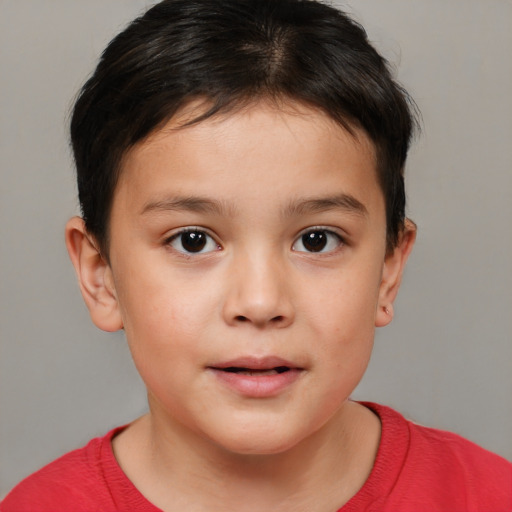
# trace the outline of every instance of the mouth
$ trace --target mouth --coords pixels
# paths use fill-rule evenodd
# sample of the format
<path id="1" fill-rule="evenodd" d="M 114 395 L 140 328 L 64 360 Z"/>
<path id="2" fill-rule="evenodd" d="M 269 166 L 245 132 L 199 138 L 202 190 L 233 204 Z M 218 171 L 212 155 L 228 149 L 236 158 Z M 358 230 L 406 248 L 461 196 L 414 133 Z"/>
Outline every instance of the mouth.
<path id="1" fill-rule="evenodd" d="M 222 385 L 227 387 L 238 394 L 247 397 L 258 398 L 275 397 L 298 381 L 303 374 L 305 369 L 283 359 L 275 357 L 266 357 L 262 358 L 252 357 L 243 357 L 207 367 Z"/>
<path id="2" fill-rule="evenodd" d="M 293 368 L 286 366 L 280 366 L 272 368 L 264 369 L 255 369 L 243 367 L 238 367 L 233 366 L 225 368 L 220 368 L 221 371 L 242 375 L 253 376 L 261 376 L 281 374 L 289 371 Z"/>
<path id="3" fill-rule="evenodd" d="M 250 356 L 246 356 L 219 363 L 208 367 L 219 371 L 236 374 L 260 376 L 280 374 L 294 370 L 302 370 L 304 369 L 295 364 L 282 358 L 274 356 L 258 357 Z"/>

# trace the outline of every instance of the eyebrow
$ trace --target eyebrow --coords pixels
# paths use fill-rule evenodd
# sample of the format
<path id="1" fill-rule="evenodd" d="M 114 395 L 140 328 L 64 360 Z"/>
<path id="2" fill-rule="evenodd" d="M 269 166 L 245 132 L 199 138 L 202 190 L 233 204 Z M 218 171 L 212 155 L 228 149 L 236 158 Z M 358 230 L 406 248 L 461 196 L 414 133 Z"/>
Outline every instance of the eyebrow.
<path id="1" fill-rule="evenodd" d="M 282 214 L 284 218 L 299 215 L 304 215 L 325 212 L 335 210 L 341 210 L 347 213 L 363 217 L 368 216 L 368 211 L 364 204 L 351 195 L 342 193 L 334 196 L 322 197 L 292 201 L 282 209 Z M 149 202 L 144 205 L 141 212 L 143 214 L 152 212 L 177 211 L 186 211 L 223 216 L 232 216 L 234 213 L 234 208 L 230 205 L 224 202 L 208 198 L 196 196 L 188 196 L 182 197 L 178 196 Z"/>
<path id="2" fill-rule="evenodd" d="M 144 205 L 141 212 L 143 214 L 162 211 L 186 211 L 209 214 L 220 215 L 231 215 L 233 209 L 227 204 L 223 202 L 208 198 L 193 196 L 185 196 L 183 197 L 177 196 L 149 202 Z"/>
<path id="3" fill-rule="evenodd" d="M 368 216 L 368 211 L 364 204 L 351 195 L 342 193 L 333 196 L 314 198 L 290 202 L 285 208 L 283 212 L 285 217 L 297 215 L 302 215 L 325 212 L 335 210 L 341 210 L 347 213 L 356 215 L 362 217 Z"/>

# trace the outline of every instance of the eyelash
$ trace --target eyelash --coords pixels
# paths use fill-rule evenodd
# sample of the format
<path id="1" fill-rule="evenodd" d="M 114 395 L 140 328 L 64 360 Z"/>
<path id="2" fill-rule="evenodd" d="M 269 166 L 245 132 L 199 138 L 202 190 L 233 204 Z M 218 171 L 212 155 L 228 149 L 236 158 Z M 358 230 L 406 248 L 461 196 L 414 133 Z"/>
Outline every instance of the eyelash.
<path id="1" fill-rule="evenodd" d="M 344 246 L 346 242 L 342 236 L 336 232 L 330 229 L 320 226 L 316 226 L 308 228 L 300 233 L 296 239 L 292 246 L 292 250 L 299 252 L 310 254 L 326 254 L 335 252 L 340 249 L 340 247 Z M 308 235 L 308 234 L 321 233 L 326 236 L 325 245 L 317 251 L 312 250 L 310 251 L 299 251 L 293 248 L 300 242 L 304 247 L 304 237 Z M 333 236 L 336 240 L 336 247 L 330 249 L 326 251 L 322 250 L 329 244 L 329 238 L 331 238 L 331 243 Z"/>
<path id="2" fill-rule="evenodd" d="M 199 227 L 188 227 L 183 229 L 169 237 L 165 239 L 164 243 L 166 246 L 170 246 L 176 251 L 182 255 L 188 257 L 195 255 L 206 254 L 202 250 L 210 243 L 211 245 L 212 241 L 215 245 L 215 249 L 211 249 L 206 253 L 209 253 L 220 249 L 220 246 L 215 240 L 208 232 L 203 229 Z M 189 233 L 198 235 L 198 240 L 199 242 L 199 237 L 204 235 L 206 238 L 205 244 L 201 247 L 199 251 L 194 252 L 194 251 L 181 250 L 173 246 L 173 242 L 180 239 L 184 235 Z M 183 246 L 183 239 L 182 241 L 182 248 Z"/>
<path id="3" fill-rule="evenodd" d="M 165 239 L 164 244 L 171 247 L 180 254 L 187 257 L 210 253 L 222 248 L 209 233 L 200 227 L 187 227 Z M 324 254 L 334 252 L 346 244 L 344 238 L 332 230 L 319 226 L 308 228 L 300 233 L 291 246 L 293 251 L 310 254 Z M 297 250 L 296 247 L 300 242 L 304 248 L 304 242 L 308 241 L 304 237 L 317 233 L 326 235 L 324 239 L 316 240 L 310 239 L 310 243 L 317 244 L 318 250 Z M 194 241 L 193 236 L 191 241 L 196 243 L 197 251 L 186 250 L 183 246 L 183 241 L 182 236 L 188 234 L 196 234 L 198 238 Z M 333 236 L 336 240 L 336 247 L 330 249 L 326 251 L 323 249 L 331 243 Z M 181 239 L 181 245 L 184 250 L 179 249 L 173 245 L 176 241 Z M 203 253 L 203 249 L 215 243 L 215 248 L 211 248 L 207 251 Z M 203 246 L 201 244 L 203 235 L 205 237 Z"/>

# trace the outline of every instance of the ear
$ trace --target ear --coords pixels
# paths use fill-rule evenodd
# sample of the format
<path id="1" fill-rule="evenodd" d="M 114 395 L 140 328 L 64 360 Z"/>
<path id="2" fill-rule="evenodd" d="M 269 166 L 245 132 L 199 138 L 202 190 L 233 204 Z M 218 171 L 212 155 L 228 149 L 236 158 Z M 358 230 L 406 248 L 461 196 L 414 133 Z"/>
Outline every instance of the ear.
<path id="1" fill-rule="evenodd" d="M 66 223 L 65 236 L 66 244 L 69 255 L 75 269 L 83 298 L 88 308 L 92 320 L 96 326 L 105 331 L 117 331 L 123 327 L 111 269 L 109 265 L 100 253 L 93 238 L 87 233 L 83 219 L 74 217 Z"/>
<path id="2" fill-rule="evenodd" d="M 408 219 L 406 219 L 404 228 L 400 236 L 399 242 L 393 251 L 386 255 L 383 267 L 382 278 L 380 286 L 378 303 L 375 322 L 376 327 L 382 327 L 389 324 L 393 317 L 393 304 L 398 292 L 406 262 L 412 250 L 416 237 L 416 225 Z"/>

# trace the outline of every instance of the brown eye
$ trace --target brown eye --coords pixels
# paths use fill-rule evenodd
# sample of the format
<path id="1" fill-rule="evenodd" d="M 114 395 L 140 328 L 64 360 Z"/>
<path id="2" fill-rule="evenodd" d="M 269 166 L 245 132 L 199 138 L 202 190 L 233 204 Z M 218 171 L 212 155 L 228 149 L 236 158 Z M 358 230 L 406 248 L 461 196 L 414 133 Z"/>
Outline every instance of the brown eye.
<path id="1" fill-rule="evenodd" d="M 307 233 L 302 236 L 302 244 L 305 249 L 311 252 L 318 252 L 324 249 L 327 243 L 327 237 L 325 233 L 321 231 L 313 231 Z"/>
<path id="2" fill-rule="evenodd" d="M 219 248 L 219 247 L 210 235 L 203 231 L 197 230 L 186 230 L 176 234 L 170 239 L 169 244 L 177 251 L 187 254 L 194 254 L 210 252 Z"/>
<path id="3" fill-rule="evenodd" d="M 187 232 L 180 235 L 182 247 L 188 252 L 199 252 L 205 248 L 207 240 L 205 233 L 200 232 L 196 231 Z"/>
<path id="4" fill-rule="evenodd" d="M 292 247 L 293 251 L 314 253 L 327 252 L 334 250 L 341 245 L 342 245 L 343 241 L 339 235 L 331 231 L 323 229 L 312 229 L 302 234 Z"/>

